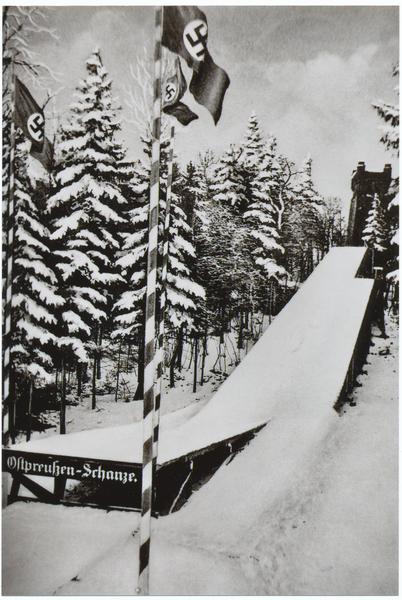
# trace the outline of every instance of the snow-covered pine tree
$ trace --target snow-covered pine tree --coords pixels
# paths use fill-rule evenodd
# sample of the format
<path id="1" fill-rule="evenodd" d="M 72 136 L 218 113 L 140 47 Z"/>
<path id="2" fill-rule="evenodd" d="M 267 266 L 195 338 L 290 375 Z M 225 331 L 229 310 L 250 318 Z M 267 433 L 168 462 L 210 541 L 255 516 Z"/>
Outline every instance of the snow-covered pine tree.
<path id="1" fill-rule="evenodd" d="M 243 168 L 240 158 L 243 150 L 237 148 L 232 144 L 229 150 L 225 151 L 217 163 L 213 177 L 213 182 L 211 186 L 212 196 L 215 200 L 228 207 L 234 215 L 242 216 L 245 211 L 248 207 L 249 202 Z"/>
<path id="2" fill-rule="evenodd" d="M 114 335 L 120 334 L 129 339 L 133 337 L 138 347 L 139 378 L 135 398 L 142 398 L 143 380 L 143 344 L 145 317 L 146 274 L 150 178 L 150 140 L 143 139 L 144 151 L 148 158 L 136 171 L 136 175 L 132 183 L 136 204 L 129 212 L 131 232 L 126 234 L 117 264 L 125 269 L 125 275 L 128 279 L 130 289 L 123 292 L 115 305 L 115 318 L 118 325 Z M 182 334 L 186 328 L 189 332 L 194 328 L 194 318 L 197 311 L 197 301 L 205 296 L 203 288 L 193 279 L 192 272 L 195 256 L 191 230 L 185 212 L 181 206 L 186 200 L 179 195 L 182 191 L 182 177 L 174 164 L 170 214 L 169 245 L 166 290 L 166 305 L 165 309 L 166 329 L 170 328 L 174 338 L 178 332 Z M 158 285 L 157 308 L 160 302 L 166 198 L 167 163 L 169 146 L 169 140 L 163 139 L 161 143 L 160 176 L 160 197 L 158 251 Z M 160 311 L 158 310 L 156 322 L 157 328 Z"/>
<path id="3" fill-rule="evenodd" d="M 284 248 L 281 243 L 280 234 L 278 227 L 277 211 L 278 207 L 274 202 L 278 193 L 278 174 L 279 166 L 276 160 L 275 151 L 275 140 L 271 137 L 259 152 L 258 169 L 253 178 L 251 185 L 252 199 L 248 209 L 243 216 L 249 228 L 250 236 L 256 241 L 251 247 L 251 252 L 257 265 L 261 268 L 263 276 L 263 282 L 260 294 L 263 308 L 271 313 L 272 309 L 271 302 L 265 302 L 267 294 L 272 294 L 271 288 L 274 282 L 279 285 L 285 285 L 289 275 L 283 265 Z"/>
<path id="4" fill-rule="evenodd" d="M 28 399 L 32 393 L 33 387 L 43 387 L 53 381 L 53 358 L 55 351 L 55 333 L 58 309 L 64 304 L 64 300 L 58 292 L 58 280 L 52 268 L 51 252 L 48 246 L 49 232 L 44 223 L 43 215 L 45 211 L 49 183 L 47 174 L 39 163 L 29 155 L 30 143 L 21 139 L 17 147 L 15 163 L 15 230 L 13 284 L 13 345 L 11 349 L 17 398 L 16 426 L 30 431 Z"/>
<path id="5" fill-rule="evenodd" d="M 196 163 L 188 165 L 187 171 L 176 184 L 181 190 L 177 192 L 181 199 L 181 205 L 186 214 L 187 220 L 191 228 L 191 241 L 195 249 L 195 259 L 191 261 L 191 267 L 192 275 L 197 282 L 205 289 L 205 279 L 199 269 L 198 253 L 199 255 L 199 246 L 203 239 L 203 229 L 207 226 L 209 209 L 212 196 L 212 173 L 215 163 L 215 159 L 213 153 L 208 150 L 203 155 L 199 154 Z M 197 304 L 197 315 L 198 329 L 203 330 L 205 334 L 208 328 L 208 324 L 205 320 L 205 303 L 200 298 Z"/>
<path id="6" fill-rule="evenodd" d="M 295 165 L 277 152 L 277 141 L 274 135 L 270 134 L 267 138 L 265 146 L 264 156 L 264 160 L 267 164 L 265 169 L 261 170 L 257 175 L 257 181 L 262 185 L 263 191 L 269 193 L 270 203 L 274 211 L 273 215 L 278 233 L 282 236 L 282 231 L 283 225 L 287 218 L 293 198 L 292 185 L 295 175 Z"/>
<path id="7" fill-rule="evenodd" d="M 383 133 L 380 141 L 385 145 L 387 149 L 392 151 L 397 156 L 399 156 L 399 103 L 394 104 L 390 104 L 383 101 L 372 102 L 372 107 L 376 110 L 378 114 L 383 120 L 386 123 L 380 127 Z M 394 67 L 392 75 L 398 78 L 399 76 L 399 63 Z M 399 95 L 399 83 L 395 88 L 395 92 Z"/>
<path id="8" fill-rule="evenodd" d="M 88 362 L 90 353 L 93 358 L 94 373 L 98 363 L 103 327 L 110 325 L 111 310 L 114 303 L 114 286 L 122 279 L 116 261 L 116 253 L 120 248 L 119 232 L 126 221 L 122 213 L 127 201 L 121 192 L 118 168 L 124 157 L 122 146 L 117 142 L 116 135 L 120 128 L 119 108 L 115 106 L 115 100 L 112 93 L 112 83 L 102 62 L 100 53 L 97 49 L 86 62 L 87 75 L 76 90 L 76 102 L 71 105 L 69 123 L 63 126 L 58 146 L 58 160 L 55 173 L 56 189 L 49 199 L 48 206 L 52 216 L 54 251 L 57 262 L 56 267 L 61 279 L 63 294 L 66 300 L 60 319 L 59 345 L 70 349 L 78 361 Z M 94 385 L 92 407 L 95 407 Z"/>
<path id="9" fill-rule="evenodd" d="M 240 160 L 243 168 L 243 179 L 249 207 L 245 212 L 246 224 L 250 229 L 249 251 L 257 262 L 263 275 L 261 287 L 258 291 L 258 299 L 261 307 L 270 314 L 275 311 L 276 306 L 280 307 L 285 303 L 283 299 L 277 302 L 279 295 L 283 295 L 281 287 L 286 288 L 289 277 L 285 267 L 285 256 L 283 244 L 281 243 L 282 227 L 285 214 L 290 176 L 287 161 L 278 156 L 276 150 L 276 141 L 272 133 L 264 142 L 255 111 L 250 118 L 246 132 L 245 139 Z"/>
<path id="10" fill-rule="evenodd" d="M 174 379 L 174 366 L 181 367 L 181 351 L 184 335 L 188 336 L 197 340 L 203 328 L 202 316 L 203 312 L 203 301 L 205 297 L 205 290 L 196 279 L 196 265 L 197 259 L 193 237 L 193 231 L 188 222 L 188 217 L 185 208 L 189 208 L 185 177 L 180 171 L 177 164 L 173 162 L 173 169 L 170 216 L 167 274 L 166 287 L 166 300 L 165 321 L 166 339 L 170 338 L 174 348 L 171 361 L 170 378 L 172 386 Z M 165 213 L 165 199 L 161 199 L 161 211 Z M 163 235 L 163 231 L 161 226 L 161 238 Z M 161 277 L 161 269 L 159 269 L 159 277 Z"/>
<path id="11" fill-rule="evenodd" d="M 144 370 L 144 348 L 147 279 L 147 259 L 148 245 L 150 181 L 152 144 L 151 140 L 150 113 L 146 108 L 146 103 L 141 103 L 141 112 L 145 112 L 145 118 L 137 119 L 138 106 L 135 97 L 131 93 L 131 99 L 134 104 L 129 104 L 135 115 L 134 123 L 139 130 L 144 130 L 141 140 L 145 156 L 136 162 L 128 185 L 130 200 L 126 214 L 129 226 L 121 231 L 122 242 L 121 249 L 117 254 L 117 264 L 120 269 L 125 283 L 119 287 L 119 293 L 113 308 L 113 316 L 115 325 L 112 336 L 135 348 L 134 354 L 136 358 L 138 369 L 138 377 L 137 386 L 134 396 L 134 400 L 143 399 Z M 169 142 L 162 137 L 160 148 L 161 161 L 160 168 L 160 173 L 166 160 Z M 145 96 L 149 90 L 149 79 L 144 80 L 135 78 L 137 84 L 141 84 Z M 160 255 L 163 245 L 163 233 L 161 239 L 159 231 L 158 249 Z M 163 227 L 163 215 L 159 207 L 160 228 Z M 162 200 L 160 188 L 160 206 Z"/>
<path id="12" fill-rule="evenodd" d="M 233 226 L 238 229 L 238 234 L 233 238 L 234 248 L 226 247 L 226 256 L 230 257 L 235 253 L 237 258 L 231 262 L 222 261 L 222 269 L 226 267 L 230 270 L 224 273 L 222 277 L 231 279 L 233 295 L 228 297 L 222 288 L 222 299 L 215 306 L 218 313 L 217 317 L 220 324 L 221 332 L 225 330 L 228 312 L 240 322 L 239 331 L 242 330 L 243 315 L 247 315 L 255 300 L 254 294 L 258 286 L 253 285 L 256 274 L 256 269 L 251 257 L 252 245 L 247 225 L 243 217 L 249 206 L 251 194 L 249 187 L 250 180 L 242 162 L 242 149 L 238 149 L 232 144 L 229 150 L 222 155 L 213 171 L 211 189 L 212 202 L 210 209 L 214 212 L 207 217 L 213 224 L 220 214 L 231 231 Z M 222 243 L 224 248 L 226 243 L 230 243 L 223 231 Z M 233 218 L 231 223 L 230 214 Z"/>
<path id="13" fill-rule="evenodd" d="M 367 247 L 373 249 L 375 254 L 385 252 L 387 243 L 387 227 L 384 218 L 383 211 L 380 204 L 378 194 L 374 194 L 372 202 L 372 206 L 368 214 L 363 232 L 362 239 Z"/>
<path id="14" fill-rule="evenodd" d="M 281 231 L 286 208 L 290 201 L 291 195 L 289 191 L 290 183 L 294 176 L 294 165 L 277 153 L 277 141 L 273 134 L 269 134 L 265 142 L 262 137 L 255 112 L 253 111 L 246 131 L 245 142 L 241 149 L 240 161 L 243 168 L 243 175 L 246 192 L 249 203 L 255 199 L 255 191 L 260 190 L 265 195 L 269 194 L 270 203 L 274 211 L 277 231 Z"/>
<path id="15" fill-rule="evenodd" d="M 243 181 L 248 204 L 252 202 L 254 198 L 253 194 L 254 190 L 254 181 L 260 171 L 262 159 L 263 160 L 265 144 L 261 134 L 257 116 L 253 110 L 249 120 L 245 135 L 245 140 L 241 148 L 240 162 L 242 166 Z"/>
<path id="16" fill-rule="evenodd" d="M 116 253 L 117 258 L 116 263 L 124 280 L 124 284 L 120 288 L 120 293 L 113 307 L 113 313 L 115 325 L 112 337 L 129 346 L 134 346 L 138 368 L 138 385 L 133 399 L 143 399 L 144 351 L 145 305 L 146 297 L 147 273 L 148 225 L 149 215 L 149 173 L 139 161 L 135 166 L 129 185 L 131 190 L 129 205 L 126 215 L 129 225 L 121 234 L 122 238 L 121 249 Z"/>
<path id="17" fill-rule="evenodd" d="M 10 148 L 11 94 L 12 74 L 16 73 L 21 79 L 28 80 L 28 85 L 44 88 L 55 80 L 55 75 L 46 63 L 46 59 L 37 52 L 37 40 L 49 37 L 57 40 L 56 34 L 47 25 L 48 9 L 44 7 L 32 6 L 3 6 L 3 25 L 2 29 L 3 65 L 2 95 L 3 103 L 3 134 L 2 138 L 3 144 L 2 150 L 3 166 L 2 178 L 3 186 L 3 289 L 5 281 L 7 264 L 5 259 L 7 250 L 6 228 L 10 225 L 7 216 L 9 197 L 9 184 Z M 34 177 L 32 173 L 19 172 L 16 169 L 15 174 L 19 190 L 25 190 L 32 200 L 30 184 L 35 189 Z M 29 149 L 29 145 L 23 150 L 23 146 L 19 146 L 17 165 L 21 165 L 23 161 L 22 157 Z M 19 232 L 23 220 L 19 220 Z M 43 171 L 38 163 L 39 172 Z M 24 179 L 24 184 L 20 187 L 18 180 L 21 184 Z M 4 343 L 3 350 L 8 345 Z M 41 233 L 37 232 L 40 240 Z M 23 164 L 24 171 L 27 164 Z M 13 315 L 12 322 L 16 321 Z M 35 220 L 35 214 L 31 218 Z M 9 426 L 13 428 L 11 421 Z M 15 432 L 11 432 L 13 437 Z"/>
<path id="18" fill-rule="evenodd" d="M 395 313 L 397 310 L 398 304 L 399 282 L 399 192 L 399 177 L 392 180 L 388 195 L 389 200 L 386 211 L 384 216 L 387 224 L 388 240 L 385 269 L 387 282 L 390 295 L 390 300 Z"/>
<path id="19" fill-rule="evenodd" d="M 386 215 L 386 220 L 389 225 L 389 248 L 387 249 L 386 266 L 386 276 L 389 287 L 393 286 L 394 290 L 393 296 L 395 300 L 392 305 L 396 310 L 399 282 L 399 176 L 392 180 L 388 196 L 389 200 Z M 381 101 L 377 101 L 371 105 L 386 124 L 380 127 L 383 133 L 380 140 L 393 155 L 399 157 L 399 102 L 395 104 L 391 104 Z M 399 63 L 394 67 L 392 75 L 399 78 Z M 395 91 L 399 97 L 399 83 L 395 88 Z"/>
<path id="20" fill-rule="evenodd" d="M 170 325 L 175 328 L 184 325 L 189 332 L 195 327 L 194 319 L 197 311 L 197 302 L 205 297 L 205 291 L 195 280 L 194 273 L 196 253 L 193 241 L 192 230 L 188 222 L 187 215 L 184 209 L 186 203 L 185 188 L 185 178 L 180 172 L 178 165 L 174 162 L 173 169 L 171 207 L 171 219 L 169 231 L 169 251 L 167 277 L 167 314 Z M 165 210 L 165 201 L 162 201 L 162 210 Z"/>
<path id="21" fill-rule="evenodd" d="M 208 221 L 207 215 L 211 198 L 211 187 L 212 183 L 211 174 L 215 161 L 213 153 L 209 149 L 203 154 L 199 153 L 195 164 L 190 163 L 185 174 L 180 195 L 184 199 L 183 206 L 187 216 L 187 221 L 191 227 L 191 239 L 195 249 L 195 258 L 192 262 L 191 268 L 194 279 L 206 292 L 204 299 L 197 298 L 197 310 L 195 316 L 195 326 L 199 336 L 202 340 L 202 354 L 203 358 L 201 367 L 200 384 L 204 383 L 204 368 L 209 334 L 212 324 L 210 318 L 211 314 L 207 309 L 207 294 L 208 280 L 199 259 L 203 248 L 204 237 L 203 229 Z"/>
<path id="22" fill-rule="evenodd" d="M 255 111 L 253 111 L 250 117 L 245 136 L 245 141 L 242 147 L 242 155 L 241 160 L 245 168 L 250 171 L 257 172 L 265 149 L 265 143 L 260 132 L 259 122 Z"/>
<path id="23" fill-rule="evenodd" d="M 181 173 L 179 178 L 176 182 L 176 193 L 180 198 L 180 204 L 186 215 L 186 220 L 190 228 L 188 232 L 191 243 L 195 250 L 195 255 L 187 262 L 191 272 L 192 278 L 205 290 L 204 282 L 199 272 L 199 259 L 198 246 L 200 226 L 203 221 L 204 208 L 210 197 L 209 190 L 210 181 L 208 171 L 214 162 L 212 151 L 208 151 L 203 155 L 199 154 L 196 164 L 189 163 L 185 171 Z M 191 357 L 196 356 L 200 348 L 202 355 L 200 378 L 201 386 L 204 381 L 205 358 L 207 353 L 208 334 L 209 324 L 206 308 L 206 294 L 203 298 L 199 297 L 196 300 L 196 311 L 192 311 L 193 348 Z M 171 385 L 174 381 L 174 366 L 181 367 L 180 351 L 182 347 L 180 334 L 176 342 L 175 361 L 171 362 L 170 372 L 171 376 Z M 196 388 L 196 370 L 194 372 L 193 392 Z M 194 365 L 198 362 L 194 359 Z"/>

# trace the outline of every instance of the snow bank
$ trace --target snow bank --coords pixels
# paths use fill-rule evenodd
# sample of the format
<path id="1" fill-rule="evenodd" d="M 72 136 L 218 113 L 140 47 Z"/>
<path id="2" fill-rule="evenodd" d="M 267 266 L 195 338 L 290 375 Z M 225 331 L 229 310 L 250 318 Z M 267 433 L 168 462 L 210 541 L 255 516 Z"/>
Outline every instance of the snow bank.
<path id="1" fill-rule="evenodd" d="M 51 595 L 61 586 L 75 577 L 85 567 L 92 568 L 95 563 L 101 562 L 103 557 L 111 556 L 116 545 L 124 545 L 130 540 L 140 515 L 131 513 L 129 520 L 126 513 L 116 511 L 108 512 L 86 508 L 75 508 L 32 503 L 28 504 L 16 503 L 8 507 L 3 513 L 2 540 L 2 579 L 3 585 L 2 594 L 15 596 L 24 595 L 38 596 Z M 102 586 L 102 578 L 97 585 Z"/>

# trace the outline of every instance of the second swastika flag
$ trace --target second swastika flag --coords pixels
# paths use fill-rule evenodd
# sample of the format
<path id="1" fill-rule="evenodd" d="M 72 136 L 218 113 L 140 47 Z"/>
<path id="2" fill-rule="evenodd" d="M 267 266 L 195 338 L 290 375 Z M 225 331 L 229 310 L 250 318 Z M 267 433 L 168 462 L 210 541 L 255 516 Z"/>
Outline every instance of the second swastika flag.
<path id="1" fill-rule="evenodd" d="M 199 117 L 189 109 L 187 105 L 184 104 L 180 101 L 187 89 L 187 85 L 180 65 L 180 59 L 176 57 L 175 64 L 175 74 L 167 79 L 163 86 L 163 112 L 175 117 L 181 124 L 186 126 L 192 121 Z"/>
<path id="2" fill-rule="evenodd" d="M 14 122 L 18 127 L 20 127 L 25 135 L 33 144 L 32 148 L 36 151 L 41 151 L 45 140 L 44 129 L 45 122 L 44 118 L 43 111 L 36 102 L 24 84 L 15 76 L 15 91 Z"/>

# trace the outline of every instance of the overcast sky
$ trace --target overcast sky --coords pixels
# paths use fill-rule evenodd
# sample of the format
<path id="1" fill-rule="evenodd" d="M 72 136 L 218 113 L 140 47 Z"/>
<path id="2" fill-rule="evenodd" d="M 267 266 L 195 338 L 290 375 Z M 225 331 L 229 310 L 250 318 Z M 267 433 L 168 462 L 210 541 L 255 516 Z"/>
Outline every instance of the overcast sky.
<path id="1" fill-rule="evenodd" d="M 180 160 L 186 160 L 209 148 L 219 153 L 228 148 L 230 143 L 241 143 L 252 111 L 256 112 L 263 135 L 273 133 L 277 139 L 279 151 L 297 164 L 309 154 L 313 160 L 313 179 L 317 189 L 324 196 L 340 196 L 347 209 L 350 199 L 350 178 L 359 161 L 364 161 L 368 170 L 381 172 L 385 163 L 391 163 L 396 175 L 398 162 L 379 142 L 381 121 L 371 106 L 372 101 L 379 99 L 392 103 L 397 103 L 396 78 L 392 78 L 392 68 L 397 63 L 399 54 L 399 6 L 200 6 L 207 16 L 209 31 L 208 46 L 214 61 L 228 72 L 231 84 L 226 94 L 221 120 L 215 127 L 209 113 L 190 99 L 187 103 L 200 117 L 186 128 L 176 125 L 176 150 Z M 74 88 L 85 74 L 85 60 L 96 47 L 100 48 L 104 64 L 114 82 L 114 92 L 124 106 L 124 86 L 133 85 L 129 70 L 146 48 L 152 57 L 154 40 L 154 6 L 111 6 L 89 5 L 56 7 L 52 9 L 50 24 L 54 26 L 60 39 L 60 43 L 38 41 L 38 48 L 46 60 L 62 74 L 63 91 L 56 99 L 56 109 L 60 110 L 70 102 Z M 137 135 L 125 124 L 125 140 L 132 158 L 138 158 L 141 153 Z"/>

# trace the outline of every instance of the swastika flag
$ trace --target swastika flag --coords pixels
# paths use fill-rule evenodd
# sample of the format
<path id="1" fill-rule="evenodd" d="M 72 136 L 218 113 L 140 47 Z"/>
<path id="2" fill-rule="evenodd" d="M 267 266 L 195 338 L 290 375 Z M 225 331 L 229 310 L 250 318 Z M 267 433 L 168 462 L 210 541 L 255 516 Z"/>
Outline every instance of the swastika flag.
<path id="1" fill-rule="evenodd" d="M 163 11 L 163 20 L 162 45 L 169 49 L 169 50 L 185 59 L 189 67 L 196 71 L 200 70 L 206 46 L 207 38 L 207 24 L 205 14 L 195 6 L 164 6 Z"/>
<path id="2" fill-rule="evenodd" d="M 221 115 L 223 99 L 230 82 L 229 78 L 225 71 L 214 63 L 207 48 L 208 29 L 206 15 L 195 6 L 164 6 L 163 18 L 162 45 L 182 57 L 193 71 L 192 79 L 189 88 L 196 101 L 207 108 L 211 114 L 216 125 Z"/>
<path id="3" fill-rule="evenodd" d="M 175 117 L 181 124 L 186 126 L 192 121 L 199 117 L 189 109 L 188 106 L 180 101 L 187 89 L 187 85 L 181 68 L 180 61 L 177 57 L 175 63 L 175 74 L 171 77 L 167 78 L 163 86 L 163 112 Z"/>
<path id="4" fill-rule="evenodd" d="M 26 137 L 32 141 L 32 146 L 31 150 L 38 152 L 42 151 L 45 139 L 44 130 L 45 121 L 43 111 L 38 105 L 24 84 L 15 76 L 15 103 L 13 120 L 16 125 L 21 128 Z"/>

